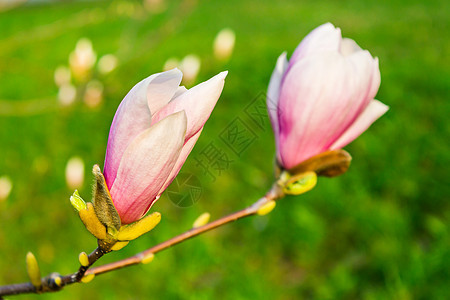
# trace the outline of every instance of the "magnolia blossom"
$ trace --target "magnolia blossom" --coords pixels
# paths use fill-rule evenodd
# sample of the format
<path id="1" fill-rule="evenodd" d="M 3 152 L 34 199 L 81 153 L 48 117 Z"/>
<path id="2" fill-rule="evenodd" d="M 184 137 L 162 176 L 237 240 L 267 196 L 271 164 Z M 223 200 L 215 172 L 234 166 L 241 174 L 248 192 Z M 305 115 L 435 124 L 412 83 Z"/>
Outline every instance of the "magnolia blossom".
<path id="1" fill-rule="evenodd" d="M 117 66 L 118 64 L 118 59 L 115 55 L 111 54 L 106 54 L 100 58 L 98 62 L 98 66 L 97 66 L 100 73 L 105 74 L 112 72 Z"/>
<path id="2" fill-rule="evenodd" d="M 275 136 L 277 151 L 277 159 L 280 165 L 288 170 L 309 158 L 326 151 L 339 149 L 347 145 L 361 134 L 377 119 L 387 111 L 388 107 L 374 98 L 380 85 L 380 73 L 377 58 L 373 58 L 369 52 L 360 48 L 352 39 L 342 38 L 340 29 L 329 23 L 320 26 L 307 35 L 299 45 L 288 62 L 285 52 L 279 57 L 269 83 L 267 98 L 268 110 Z"/>
<path id="3" fill-rule="evenodd" d="M 11 192 L 13 185 L 11 179 L 7 176 L 1 176 L 0 179 L 0 202 L 6 199 L 7 199 Z"/>
<path id="4" fill-rule="evenodd" d="M 84 161 L 79 157 L 75 156 L 71 158 L 67 161 L 65 172 L 66 183 L 69 188 L 72 189 L 80 188 L 83 184 L 84 180 Z"/>
<path id="5" fill-rule="evenodd" d="M 81 38 L 77 43 L 74 51 L 70 53 L 69 58 L 69 62 L 70 68 L 75 78 L 79 80 L 84 80 L 89 72 L 90 72 L 96 61 L 97 57 L 96 53 L 93 49 L 92 43 L 89 39 L 85 38 Z"/>
<path id="6" fill-rule="evenodd" d="M 217 59 L 221 60 L 225 60 L 229 59 L 232 54 L 234 48 L 235 42 L 235 34 L 233 30 L 229 28 L 225 28 L 220 31 L 215 38 L 213 45 L 214 55 Z"/>
<path id="7" fill-rule="evenodd" d="M 103 99 L 103 85 L 100 81 L 96 80 L 91 80 L 91 81 L 87 83 L 85 92 L 84 97 L 84 101 L 87 106 L 91 108 L 93 108 L 98 107 L 101 103 Z"/>
<path id="8" fill-rule="evenodd" d="M 135 85 L 120 104 L 111 126 L 106 153 L 104 172 L 106 183 L 110 191 L 111 197 L 123 224 L 131 223 L 141 218 L 150 208 L 172 181 L 178 173 L 195 144 L 222 91 L 227 72 L 223 72 L 208 80 L 188 90 L 184 87 L 179 85 L 182 79 L 182 72 L 177 69 L 152 75 Z"/>

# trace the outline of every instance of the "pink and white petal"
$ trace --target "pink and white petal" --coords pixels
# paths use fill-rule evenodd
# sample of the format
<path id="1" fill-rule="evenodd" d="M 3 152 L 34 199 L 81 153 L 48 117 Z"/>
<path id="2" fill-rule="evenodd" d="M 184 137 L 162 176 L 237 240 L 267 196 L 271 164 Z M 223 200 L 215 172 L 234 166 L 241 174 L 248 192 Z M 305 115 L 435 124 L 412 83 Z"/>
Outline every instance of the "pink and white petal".
<path id="1" fill-rule="evenodd" d="M 212 111 L 220 96 L 224 85 L 224 80 L 228 72 L 226 71 L 220 73 L 207 81 L 195 86 L 171 101 L 163 108 L 155 114 L 152 120 L 152 124 L 160 120 L 166 116 L 172 113 L 184 110 L 186 113 L 188 122 L 186 136 L 186 141 L 195 134 L 202 128 L 212 112 Z"/>
<path id="2" fill-rule="evenodd" d="M 289 64 L 289 69 L 298 61 L 310 55 L 315 54 L 319 52 L 338 51 L 340 46 L 341 38 L 342 40 L 341 32 L 339 28 L 335 28 L 333 24 L 329 23 L 325 23 L 311 31 L 301 42 L 296 49 L 290 59 Z"/>
<path id="3" fill-rule="evenodd" d="M 371 77 L 372 82 L 367 96 L 370 99 L 374 99 L 379 89 L 381 81 L 381 77 L 378 58 L 377 57 L 373 59 L 372 66 L 372 79 Z"/>
<path id="4" fill-rule="evenodd" d="M 183 74 L 179 69 L 175 68 L 174 69 L 164 72 L 158 74 L 153 80 L 149 82 L 147 89 L 147 96 L 148 106 L 150 110 L 152 115 L 153 115 L 168 103 L 174 96 L 178 90 Z"/>
<path id="5" fill-rule="evenodd" d="M 116 179 L 110 191 L 115 206 L 120 216 L 123 223 L 127 224 L 135 221 L 142 217 L 156 197 L 160 189 L 167 179 L 177 160 L 184 144 L 184 138 L 186 130 L 187 120 L 186 116 L 184 112 L 179 112 L 170 115 L 143 132 L 135 138 L 125 151 L 119 166 Z"/>
<path id="6" fill-rule="evenodd" d="M 377 100 L 374 98 L 363 112 L 356 120 L 341 136 L 330 148 L 330 150 L 340 149 L 344 147 L 355 139 L 370 127 L 370 125 L 374 122 L 386 112 L 389 108 L 388 106 Z"/>
<path id="7" fill-rule="evenodd" d="M 172 99 L 176 98 L 187 91 L 189 90 L 184 86 L 179 86 L 176 92 L 173 96 Z"/>
<path id="8" fill-rule="evenodd" d="M 203 129 L 204 128 L 202 128 L 186 142 L 182 149 L 178 158 L 171 172 L 163 186 L 160 190 L 158 194 L 158 196 L 162 194 L 165 190 L 172 182 L 178 174 L 180 170 L 184 164 L 188 156 L 192 150 L 196 143 Z"/>
<path id="9" fill-rule="evenodd" d="M 335 130 L 335 124 L 330 121 L 338 115 L 345 112 L 352 103 L 349 91 L 353 83 L 348 78 L 348 73 L 353 72 L 342 56 L 336 52 L 328 52 L 310 56 L 298 62 L 286 75 L 282 84 L 278 108 L 278 117 L 280 129 L 279 149 L 282 163 L 286 168 L 291 168 L 306 159 L 323 151 L 330 131 Z"/>
<path id="10" fill-rule="evenodd" d="M 125 150 L 131 142 L 136 136 L 150 127 L 152 110 L 157 109 L 160 105 L 168 103 L 175 93 L 181 80 L 182 73 L 179 70 L 175 69 L 165 72 L 151 75 L 134 86 L 121 102 L 111 125 L 105 158 L 104 174 L 108 188 L 111 188 L 115 180 L 120 161 Z"/>
<path id="11" fill-rule="evenodd" d="M 353 40 L 349 38 L 342 38 L 342 39 L 339 50 L 342 55 L 346 56 L 358 51 L 362 51 L 361 47 Z"/>
<path id="12" fill-rule="evenodd" d="M 367 50 L 354 52 L 352 54 L 344 57 L 347 71 L 343 74 L 346 78 L 349 84 L 346 98 L 347 104 L 346 109 L 334 114 L 329 120 L 334 126 L 325 137 L 327 143 L 325 146 L 324 150 L 328 148 L 339 138 L 367 107 L 373 98 L 370 93 L 377 82 L 376 73 L 374 69 L 374 60 Z"/>
<path id="13" fill-rule="evenodd" d="M 151 123 L 151 113 L 148 106 L 147 99 L 147 85 L 159 74 L 153 74 L 135 85 L 124 98 L 118 107 L 111 125 L 106 151 L 104 169 L 104 174 L 108 188 L 112 188 L 121 159 L 126 148 L 137 135 L 150 127 Z"/>
<path id="14" fill-rule="evenodd" d="M 279 128 L 278 123 L 277 109 L 280 90 L 281 82 L 288 65 L 288 62 L 286 58 L 286 52 L 283 52 L 278 58 L 275 68 L 271 76 L 268 88 L 267 95 L 267 100 L 266 98 L 268 112 L 275 135 L 275 139 L 277 139 L 278 131 Z"/>

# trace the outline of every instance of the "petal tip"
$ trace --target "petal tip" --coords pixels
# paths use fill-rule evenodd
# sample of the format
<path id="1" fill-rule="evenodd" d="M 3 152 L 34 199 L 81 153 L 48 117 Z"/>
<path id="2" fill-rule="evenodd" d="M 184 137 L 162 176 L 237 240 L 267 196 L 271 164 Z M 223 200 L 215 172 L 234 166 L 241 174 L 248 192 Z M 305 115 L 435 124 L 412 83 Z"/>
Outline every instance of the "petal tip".
<path id="1" fill-rule="evenodd" d="M 227 70 L 225 71 L 224 71 L 218 74 L 217 76 L 218 78 L 223 80 L 227 77 L 228 73 L 228 70 Z"/>

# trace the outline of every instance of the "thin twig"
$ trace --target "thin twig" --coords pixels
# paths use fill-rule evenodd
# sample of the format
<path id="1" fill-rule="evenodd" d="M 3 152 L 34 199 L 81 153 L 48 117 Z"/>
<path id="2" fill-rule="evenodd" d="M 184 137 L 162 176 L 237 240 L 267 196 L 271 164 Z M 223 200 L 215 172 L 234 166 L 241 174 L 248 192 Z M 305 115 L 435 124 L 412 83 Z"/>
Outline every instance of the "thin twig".
<path id="1" fill-rule="evenodd" d="M 0 300 L 1 296 L 32 293 L 41 293 L 57 291 L 68 285 L 81 281 L 84 276 L 101 274 L 141 263 L 148 256 L 156 253 L 187 240 L 191 238 L 234 221 L 256 214 L 261 207 L 273 200 L 278 200 L 284 196 L 279 186 L 276 182 L 271 190 L 263 197 L 250 206 L 242 210 L 233 213 L 200 227 L 193 228 L 181 234 L 128 258 L 108 264 L 92 268 L 90 268 L 97 260 L 106 253 L 98 248 L 89 255 L 89 265 L 85 267 L 81 266 L 77 272 L 75 273 L 60 277 L 61 281 L 60 284 L 55 284 L 55 275 L 52 274 L 42 279 L 43 288 L 38 290 L 30 283 L 25 283 L 0 286 Z"/>

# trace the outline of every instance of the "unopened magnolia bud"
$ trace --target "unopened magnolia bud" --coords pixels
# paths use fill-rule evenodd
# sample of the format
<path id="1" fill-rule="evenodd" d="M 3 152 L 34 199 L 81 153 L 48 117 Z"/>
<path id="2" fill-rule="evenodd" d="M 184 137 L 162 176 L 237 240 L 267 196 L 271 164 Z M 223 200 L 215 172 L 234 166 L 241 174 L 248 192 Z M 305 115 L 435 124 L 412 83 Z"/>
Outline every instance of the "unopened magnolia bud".
<path id="1" fill-rule="evenodd" d="M 93 280 L 95 276 L 95 274 L 87 274 L 89 275 L 85 275 L 81 280 L 81 282 L 86 283 L 87 283 Z"/>
<path id="2" fill-rule="evenodd" d="M 77 80 L 85 80 L 95 63 L 97 56 L 93 49 L 92 44 L 90 40 L 86 38 L 81 38 L 77 43 L 74 51 L 70 54 L 69 59 L 69 64 L 72 72 L 74 76 Z"/>
<path id="3" fill-rule="evenodd" d="M 257 214 L 261 216 L 265 215 L 269 213 L 275 208 L 276 204 L 276 202 L 272 200 L 265 204 L 257 210 Z"/>
<path id="4" fill-rule="evenodd" d="M 210 216 L 211 215 L 207 212 L 206 212 L 202 214 L 194 221 L 193 226 L 193 228 L 197 228 L 205 225 L 209 222 Z"/>
<path id="5" fill-rule="evenodd" d="M 147 264 L 153 261 L 155 255 L 152 253 L 150 253 L 146 255 L 142 258 L 141 263 L 143 264 Z"/>
<path id="6" fill-rule="evenodd" d="M 10 195 L 12 188 L 12 182 L 9 177 L 5 176 L 1 176 L 3 177 L 0 177 L 0 203 L 3 199 L 4 201 Z"/>
<path id="7" fill-rule="evenodd" d="M 109 73 L 114 70 L 117 66 L 118 64 L 118 60 L 116 56 L 112 54 L 108 54 L 103 56 L 99 59 L 98 66 L 98 71 L 99 69 L 100 73 L 105 74 Z"/>
<path id="8" fill-rule="evenodd" d="M 88 255 L 84 252 L 81 252 L 79 255 L 79 261 L 81 265 L 81 266 L 85 267 L 89 266 L 89 259 Z"/>
<path id="9" fill-rule="evenodd" d="M 30 281 L 37 290 L 41 287 L 41 279 L 40 270 L 36 259 L 32 252 L 28 252 L 26 256 L 26 260 L 27 270 L 29 277 Z"/>
<path id="10" fill-rule="evenodd" d="M 285 185 L 283 190 L 285 194 L 295 195 L 299 195 L 306 192 L 310 190 L 316 185 L 317 181 L 317 176 L 315 172 L 308 172 L 304 173 L 295 175 L 290 178 L 289 179 Z"/>
<path id="11" fill-rule="evenodd" d="M 53 279 L 55 284 L 59 287 L 61 287 L 62 283 L 62 278 L 59 276 L 55 276 Z"/>
<path id="12" fill-rule="evenodd" d="M 64 84 L 59 87 L 58 95 L 58 99 L 61 105 L 66 106 L 67 106 L 71 104 L 75 101 L 77 93 L 76 87 L 73 85 L 69 83 L 65 84 Z"/>
<path id="13" fill-rule="evenodd" d="M 66 66 L 59 66 L 55 71 L 54 76 L 54 80 L 57 86 L 61 86 L 67 84 L 69 84 L 71 80 L 71 76 L 70 69 Z"/>
<path id="14" fill-rule="evenodd" d="M 87 106 L 91 108 L 93 108 L 98 107 L 101 103 L 103 99 L 103 85 L 100 81 L 96 80 L 91 80 L 86 86 L 86 88 L 84 96 L 84 101 Z"/>
<path id="15" fill-rule="evenodd" d="M 66 182 L 68 187 L 72 190 L 78 188 L 79 188 L 83 185 L 84 179 L 84 164 L 83 160 L 79 157 L 78 156 L 74 156 L 69 159 L 66 166 L 65 172 Z"/>
<path id="16" fill-rule="evenodd" d="M 220 31 L 215 38 L 213 47 L 214 49 L 214 55 L 216 59 L 223 60 L 228 60 L 231 55 L 233 51 L 235 43 L 235 35 L 234 31 L 228 28 L 225 28 Z"/>

